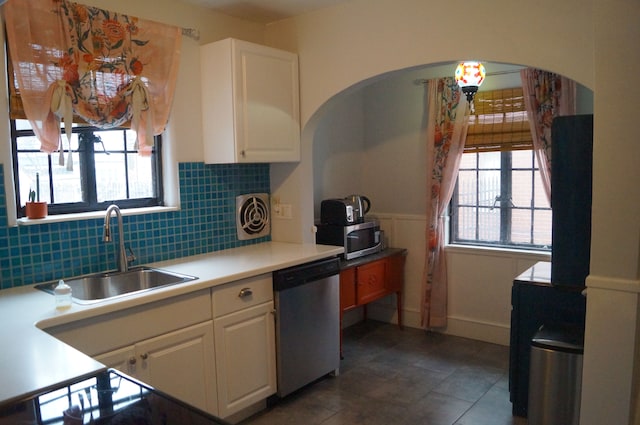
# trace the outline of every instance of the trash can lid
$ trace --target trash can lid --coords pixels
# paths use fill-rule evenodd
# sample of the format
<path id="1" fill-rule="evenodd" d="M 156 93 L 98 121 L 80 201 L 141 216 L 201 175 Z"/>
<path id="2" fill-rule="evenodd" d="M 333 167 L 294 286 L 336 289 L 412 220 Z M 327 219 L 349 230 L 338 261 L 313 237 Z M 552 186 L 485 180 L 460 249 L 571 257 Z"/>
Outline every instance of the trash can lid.
<path id="1" fill-rule="evenodd" d="M 584 348 L 584 329 L 577 326 L 569 325 L 544 325 L 536 332 L 531 341 L 531 345 L 535 347 L 543 348 L 560 351 L 579 354 L 583 354 Z"/>

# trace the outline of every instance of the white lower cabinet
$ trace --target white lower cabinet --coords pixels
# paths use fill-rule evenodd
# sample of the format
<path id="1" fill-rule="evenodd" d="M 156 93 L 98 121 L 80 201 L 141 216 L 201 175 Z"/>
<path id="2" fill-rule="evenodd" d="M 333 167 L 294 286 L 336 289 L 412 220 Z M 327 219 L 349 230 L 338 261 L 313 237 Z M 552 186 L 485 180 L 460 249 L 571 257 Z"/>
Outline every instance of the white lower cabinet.
<path id="1" fill-rule="evenodd" d="M 216 371 L 219 415 L 223 418 L 227 418 L 262 401 L 276 392 L 275 322 L 271 274 L 235 282 L 215 290 L 212 293 L 215 337 Z"/>
<path id="2" fill-rule="evenodd" d="M 138 377 L 137 370 L 137 365 L 138 361 L 134 345 L 132 345 L 94 356 L 93 358 L 110 368 L 116 369 L 132 377 Z"/>
<path id="3" fill-rule="evenodd" d="M 248 309 L 227 315 L 214 321 L 215 336 L 216 368 L 218 388 L 219 413 L 223 418 L 233 414 L 262 400 L 275 393 L 276 389 L 274 334 L 274 320 L 272 303 L 266 303 Z"/>
<path id="4" fill-rule="evenodd" d="M 213 414 L 218 414 L 213 327 L 211 307 L 211 291 L 207 289 L 167 299 L 81 320 L 47 329 L 50 334 L 98 360 L 107 366 L 116 369 L 168 394 Z"/>
<path id="5" fill-rule="evenodd" d="M 213 323 L 209 321 L 139 342 L 135 344 L 95 356 L 98 361 L 132 376 L 156 388 L 203 410 L 218 414 L 213 354 L 214 350 Z"/>
<path id="6" fill-rule="evenodd" d="M 185 295 L 46 329 L 54 336 L 105 364 L 185 402 L 233 422 L 258 408 L 265 399 L 276 392 L 275 321 L 271 273 L 268 273 Z"/>

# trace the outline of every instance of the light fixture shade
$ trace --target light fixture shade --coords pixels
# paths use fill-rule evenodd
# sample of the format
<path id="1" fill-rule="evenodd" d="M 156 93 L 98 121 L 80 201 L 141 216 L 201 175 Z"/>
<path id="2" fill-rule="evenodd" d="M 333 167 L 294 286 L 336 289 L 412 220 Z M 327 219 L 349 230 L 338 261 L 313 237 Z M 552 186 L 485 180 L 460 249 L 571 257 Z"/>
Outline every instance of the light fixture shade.
<path id="1" fill-rule="evenodd" d="M 471 62 L 463 62 L 459 63 L 455 71 L 455 79 L 458 84 L 466 96 L 469 103 L 471 103 L 475 94 L 482 83 L 486 75 L 485 67 L 479 62 L 469 61 Z"/>

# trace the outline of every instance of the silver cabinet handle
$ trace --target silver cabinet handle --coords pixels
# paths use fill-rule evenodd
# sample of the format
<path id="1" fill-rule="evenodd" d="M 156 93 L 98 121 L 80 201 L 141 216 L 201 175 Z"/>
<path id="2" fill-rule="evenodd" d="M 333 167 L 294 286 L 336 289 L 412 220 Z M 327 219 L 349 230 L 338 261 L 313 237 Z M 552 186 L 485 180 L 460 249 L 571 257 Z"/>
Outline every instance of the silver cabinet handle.
<path id="1" fill-rule="evenodd" d="M 144 353 L 140 355 L 141 359 L 143 360 L 147 360 L 148 358 L 148 353 Z"/>
<path id="2" fill-rule="evenodd" d="M 244 288 L 242 289 L 241 289 L 238 295 L 241 299 L 242 298 L 248 297 L 252 295 L 252 291 L 251 288 Z"/>

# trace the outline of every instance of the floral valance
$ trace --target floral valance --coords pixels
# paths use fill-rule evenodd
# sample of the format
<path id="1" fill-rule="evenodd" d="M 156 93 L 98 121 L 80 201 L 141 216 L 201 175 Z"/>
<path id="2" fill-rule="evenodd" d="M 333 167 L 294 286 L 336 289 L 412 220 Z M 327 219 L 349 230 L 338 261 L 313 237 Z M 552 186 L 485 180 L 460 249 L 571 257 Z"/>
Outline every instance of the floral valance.
<path id="1" fill-rule="evenodd" d="M 153 146 L 153 136 L 163 132 L 169 117 L 178 69 L 181 38 L 180 28 L 63 0 L 9 0 L 4 7 L 10 58 L 25 113 L 41 143 L 41 150 L 51 152 L 60 147 L 60 120 L 64 120 L 68 138 L 74 115 L 99 128 L 112 128 L 130 122 L 138 137 L 141 153 Z"/>

